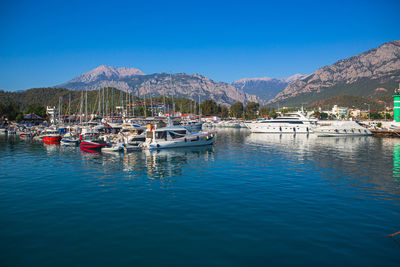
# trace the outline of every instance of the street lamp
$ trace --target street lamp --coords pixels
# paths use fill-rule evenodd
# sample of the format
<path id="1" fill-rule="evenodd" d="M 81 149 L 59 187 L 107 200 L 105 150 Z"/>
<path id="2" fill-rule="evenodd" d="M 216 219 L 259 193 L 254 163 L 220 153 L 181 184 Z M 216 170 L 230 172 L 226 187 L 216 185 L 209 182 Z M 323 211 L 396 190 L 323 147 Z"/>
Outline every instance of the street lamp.
<path id="1" fill-rule="evenodd" d="M 385 105 L 385 122 L 386 120 L 386 110 L 387 112 L 386 103 Z"/>

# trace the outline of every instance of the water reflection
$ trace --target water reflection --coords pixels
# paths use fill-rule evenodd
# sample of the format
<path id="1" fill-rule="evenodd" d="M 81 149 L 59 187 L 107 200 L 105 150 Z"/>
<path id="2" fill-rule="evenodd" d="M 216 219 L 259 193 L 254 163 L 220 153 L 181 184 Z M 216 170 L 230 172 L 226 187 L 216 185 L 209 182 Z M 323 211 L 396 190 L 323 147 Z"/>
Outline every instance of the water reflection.
<path id="1" fill-rule="evenodd" d="M 393 145 L 393 177 L 396 182 L 400 181 L 400 147 L 400 143 L 396 143 L 394 144 Z"/>
<path id="2" fill-rule="evenodd" d="M 282 162 L 283 168 L 293 168 L 300 173 L 305 170 L 315 172 L 328 182 L 334 184 L 343 184 L 354 187 L 369 187 L 376 190 L 389 192 L 396 195 L 400 195 L 400 139 L 392 138 L 354 137 L 321 138 L 313 135 L 294 135 L 255 134 L 245 130 L 225 129 L 218 131 L 215 146 L 173 149 L 154 151 L 138 151 L 130 153 L 86 153 L 77 147 L 66 147 L 55 145 L 45 145 L 40 142 L 34 142 L 20 141 L 19 138 L 0 136 L 2 156 L 24 153 L 32 157 L 50 158 L 61 163 L 75 164 L 75 166 L 84 165 L 88 171 L 93 171 L 95 175 L 111 177 L 115 180 L 121 179 L 121 175 L 128 179 L 141 179 L 145 178 L 153 180 L 185 175 L 185 169 L 188 176 L 191 168 L 202 168 L 207 162 L 219 158 L 222 169 L 227 160 L 235 160 L 235 164 L 246 162 L 256 163 L 258 159 L 264 159 L 259 162 L 260 166 L 254 165 L 254 170 L 266 167 L 276 158 Z"/>
<path id="3" fill-rule="evenodd" d="M 262 134 L 252 133 L 246 137 L 246 143 L 254 145 L 279 147 L 280 149 L 284 149 L 290 151 L 296 151 L 296 153 L 306 153 L 310 150 L 316 150 L 316 148 L 333 149 L 342 151 L 344 153 L 356 153 L 361 148 L 369 145 L 374 142 L 373 137 L 332 137 L 328 138 L 318 137 L 314 135 L 296 135 Z"/>
<path id="4" fill-rule="evenodd" d="M 192 164 L 195 166 L 202 166 L 205 162 L 214 160 L 214 150 L 212 146 L 205 147 L 182 148 L 159 150 L 152 151 L 148 150 L 131 152 L 132 153 L 101 153 L 97 154 L 80 151 L 82 162 L 87 166 L 92 166 L 98 169 L 100 164 L 104 174 L 122 171 L 121 175 L 128 177 L 129 179 L 133 179 L 144 176 L 150 179 L 164 179 L 164 178 L 180 176 L 184 173 L 185 166 Z"/>
<path id="5" fill-rule="evenodd" d="M 164 150 L 152 151 L 147 150 L 143 151 L 145 158 L 146 165 L 148 177 L 151 179 L 161 179 L 166 177 L 181 176 L 183 171 L 184 166 L 189 164 L 190 162 L 194 162 L 200 166 L 201 166 L 202 162 L 213 160 L 213 149 L 210 145 L 205 147 L 201 147 L 185 148 Z"/>
<path id="6" fill-rule="evenodd" d="M 380 194 L 383 192 L 389 192 L 396 195 L 400 195 L 400 140 L 396 139 L 365 137 L 337 137 L 323 138 L 312 135 L 283 135 L 261 134 L 249 134 L 246 138 L 245 143 L 256 147 L 263 152 L 276 153 L 283 160 L 294 160 L 302 162 L 304 167 L 309 166 L 330 182 L 334 184 L 340 184 L 360 188 L 368 187 L 375 190 L 370 194 Z"/>

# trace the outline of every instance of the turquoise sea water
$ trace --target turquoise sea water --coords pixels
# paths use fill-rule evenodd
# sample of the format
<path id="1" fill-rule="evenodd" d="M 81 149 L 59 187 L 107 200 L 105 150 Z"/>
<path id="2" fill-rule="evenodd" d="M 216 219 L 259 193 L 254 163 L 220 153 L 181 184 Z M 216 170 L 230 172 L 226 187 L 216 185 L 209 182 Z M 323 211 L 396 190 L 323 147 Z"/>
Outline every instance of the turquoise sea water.
<path id="1" fill-rule="evenodd" d="M 135 152 L 128 154 L 97 155 L 83 153 L 77 148 L 66 148 L 15 139 L 0 138 L 0 266 L 268 266 L 297 265 L 306 266 L 400 266 L 400 238 L 393 239 L 386 236 L 400 230 L 400 139 L 382 139 L 370 137 L 344 138 L 322 138 L 302 136 L 256 135 L 243 130 L 220 130 L 214 147 L 164 150 L 157 152 Z"/>

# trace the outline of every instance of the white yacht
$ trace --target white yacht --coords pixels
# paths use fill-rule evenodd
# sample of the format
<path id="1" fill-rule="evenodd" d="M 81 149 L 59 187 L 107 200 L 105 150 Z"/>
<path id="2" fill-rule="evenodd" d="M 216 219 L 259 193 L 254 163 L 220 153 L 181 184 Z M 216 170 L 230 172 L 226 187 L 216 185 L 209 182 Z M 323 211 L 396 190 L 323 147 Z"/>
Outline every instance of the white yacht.
<path id="1" fill-rule="evenodd" d="M 145 141 L 146 138 L 145 133 L 147 129 L 146 127 L 138 125 L 132 124 L 123 124 L 122 127 L 121 131 L 119 132 L 119 136 L 121 136 L 125 145 L 130 145 L 137 146 L 141 144 Z"/>
<path id="2" fill-rule="evenodd" d="M 78 145 L 80 140 L 79 139 L 74 132 L 66 132 L 68 133 L 64 134 L 61 140 L 60 144 L 66 146 L 74 146 Z"/>
<path id="3" fill-rule="evenodd" d="M 326 121 L 318 121 L 317 125 L 314 129 L 314 133 L 318 136 L 322 137 L 339 136 L 364 136 L 373 135 L 369 129 L 363 127 L 354 121 L 336 120 Z"/>
<path id="4" fill-rule="evenodd" d="M 170 121 L 169 126 L 158 129 L 152 130 L 147 132 L 147 137 L 145 141 L 142 146 L 145 149 L 157 149 L 170 148 L 185 147 L 202 146 L 209 145 L 213 144 L 215 138 L 215 134 L 207 132 L 192 133 L 182 126 L 175 126 Z"/>
<path id="5" fill-rule="evenodd" d="M 390 127 L 389 129 L 392 130 L 400 130 L 400 122 L 396 122 L 395 120 L 391 122 Z"/>
<path id="6" fill-rule="evenodd" d="M 310 119 L 305 116 L 300 111 L 295 113 L 290 113 L 285 116 L 274 118 L 276 119 L 268 119 L 259 121 L 249 122 L 245 124 L 248 129 L 254 133 L 267 133 L 290 134 L 307 134 L 312 133 L 312 130 L 315 124 L 315 120 Z"/>
<path id="7" fill-rule="evenodd" d="M 197 120 L 185 120 L 181 122 L 181 125 L 191 132 L 200 132 L 202 128 L 203 124 L 204 123 Z"/>
<path id="8" fill-rule="evenodd" d="M 7 128 L 3 126 L 0 126 L 0 135 L 6 135 L 7 133 Z"/>

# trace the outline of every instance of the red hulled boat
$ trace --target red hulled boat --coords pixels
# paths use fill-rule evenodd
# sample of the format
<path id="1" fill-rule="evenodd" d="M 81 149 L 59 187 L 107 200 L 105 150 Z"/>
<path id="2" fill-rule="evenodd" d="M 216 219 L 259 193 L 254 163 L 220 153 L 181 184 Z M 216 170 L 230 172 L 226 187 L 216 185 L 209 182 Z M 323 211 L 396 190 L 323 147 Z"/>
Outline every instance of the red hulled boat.
<path id="1" fill-rule="evenodd" d="M 47 144 L 58 143 L 60 142 L 62 138 L 60 133 L 56 130 L 51 129 L 47 129 L 41 134 L 42 136 L 42 141 Z"/>
<path id="2" fill-rule="evenodd" d="M 87 152 L 96 151 L 101 151 L 101 148 L 105 147 L 107 145 L 105 141 L 99 139 L 99 133 L 95 131 L 92 129 L 85 129 L 84 133 L 81 134 L 80 139 L 81 140 L 80 147 L 83 150 Z"/>
<path id="3" fill-rule="evenodd" d="M 107 145 L 106 142 L 95 140 L 83 140 L 85 141 L 81 141 L 80 146 L 81 149 L 88 150 L 100 150 Z"/>

